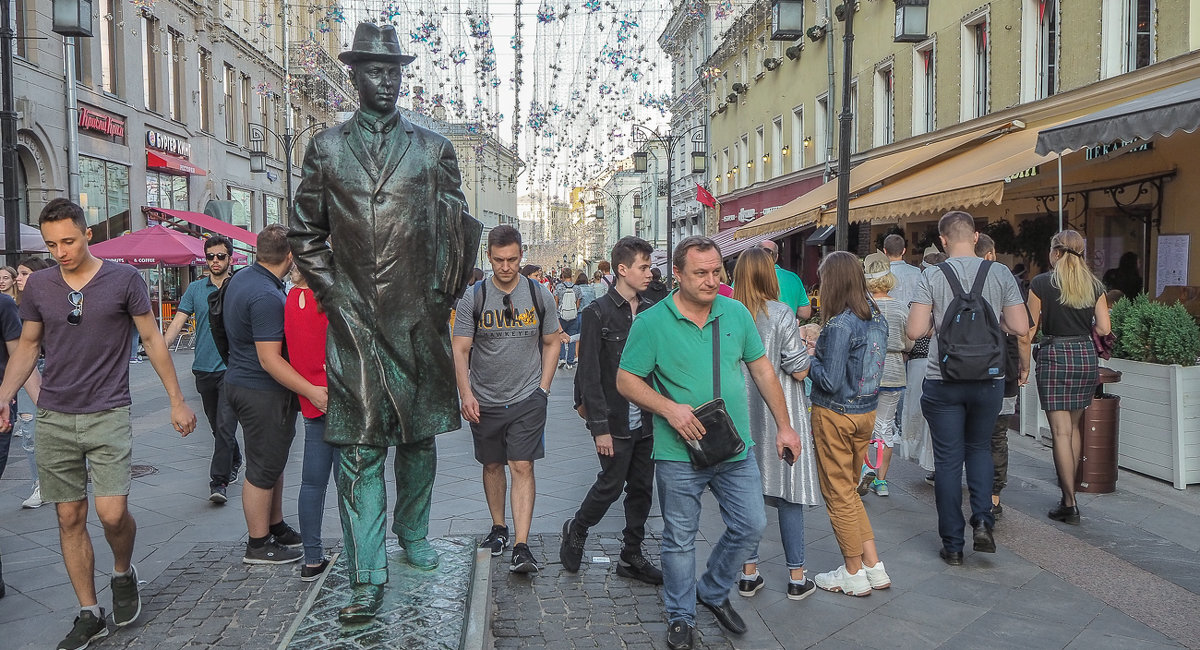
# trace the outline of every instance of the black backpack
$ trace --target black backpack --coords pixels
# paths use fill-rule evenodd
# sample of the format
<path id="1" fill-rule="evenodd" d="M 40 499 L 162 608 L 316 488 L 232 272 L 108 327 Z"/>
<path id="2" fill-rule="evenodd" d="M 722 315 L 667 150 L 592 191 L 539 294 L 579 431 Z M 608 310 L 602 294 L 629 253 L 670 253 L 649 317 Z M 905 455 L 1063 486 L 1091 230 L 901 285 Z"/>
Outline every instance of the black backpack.
<path id="1" fill-rule="evenodd" d="M 223 318 L 223 305 L 227 289 L 233 277 L 240 269 L 233 271 L 217 291 L 208 295 L 210 331 L 218 352 L 224 363 L 228 363 L 229 357 L 229 342 Z"/>
<path id="2" fill-rule="evenodd" d="M 943 378 L 949 381 L 974 381 L 1004 378 L 1006 361 L 1004 336 L 993 309 L 981 295 L 988 273 L 993 262 L 984 260 L 980 265 L 970 292 L 966 294 L 953 268 L 947 262 L 939 265 L 954 295 L 937 332 L 939 361 Z"/>
<path id="3" fill-rule="evenodd" d="M 484 306 L 486 302 L 487 285 L 492 283 L 490 279 L 485 279 L 476 283 L 473 288 L 473 300 L 475 327 L 476 331 L 480 328 L 483 316 Z M 544 321 L 545 309 L 539 289 L 539 284 L 533 279 L 525 277 L 533 301 L 540 326 Z"/>

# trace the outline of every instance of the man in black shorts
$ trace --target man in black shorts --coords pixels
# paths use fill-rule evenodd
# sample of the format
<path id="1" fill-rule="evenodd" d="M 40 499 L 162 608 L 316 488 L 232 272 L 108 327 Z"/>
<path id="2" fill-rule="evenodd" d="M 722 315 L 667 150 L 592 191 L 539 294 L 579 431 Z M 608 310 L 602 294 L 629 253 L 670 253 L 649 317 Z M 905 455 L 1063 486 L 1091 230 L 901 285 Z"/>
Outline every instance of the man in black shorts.
<path id="1" fill-rule="evenodd" d="M 39 219 L 42 236 L 59 265 L 33 273 L 27 281 L 20 308 L 22 335 L 0 385 L 0 430 L 9 430 L 11 401 L 33 371 L 39 351 L 45 345 L 46 369 L 38 397 L 36 456 L 42 499 L 55 503 L 64 564 L 81 607 L 70 633 L 57 645 L 58 650 L 78 650 L 108 633 L 105 615 L 96 598 L 94 551 L 87 526 L 89 469 L 96 510 L 113 556 L 112 621 L 119 628 L 135 622 L 141 610 L 137 573 L 131 562 L 137 524 L 126 506 L 131 486 L 132 431 L 129 408 L 128 342 L 135 326 L 170 399 L 172 427 L 185 436 L 195 429 L 196 417 L 184 401 L 171 359 L 152 311 L 147 286 L 134 267 L 96 259 L 87 248 L 91 236 L 82 207 L 61 197 L 46 204 Z"/>
<path id="2" fill-rule="evenodd" d="M 223 321 L 229 344 L 229 356 L 224 380 L 228 404 L 242 427 L 245 443 L 246 477 L 242 492 L 242 500 L 249 538 L 243 562 L 247 564 L 278 564 L 298 561 L 303 555 L 301 535 L 284 522 L 282 508 L 283 472 L 295 432 L 298 407 L 293 393 L 302 394 L 323 412 L 327 402 L 327 387 L 311 385 L 283 357 L 285 295 L 281 278 L 293 267 L 286 226 L 273 224 L 265 228 L 257 237 L 257 262 L 228 280 L 223 306 Z"/>
<path id="3" fill-rule="evenodd" d="M 539 570 L 527 544 L 535 497 L 534 461 L 544 457 L 543 433 L 549 393 L 559 354 L 560 337 L 554 298 L 543 286 L 519 273 L 522 250 L 520 234 L 514 227 L 503 225 L 489 231 L 487 253 L 495 275 L 468 290 L 457 306 L 452 343 L 462 415 L 471 425 L 476 459 L 482 464 L 485 495 L 494 524 L 482 545 L 495 556 L 502 554 L 508 542 L 508 529 L 505 523 L 505 496 L 507 489 L 505 464 L 512 474 L 512 506 L 515 531 L 511 571 L 524 574 Z"/>

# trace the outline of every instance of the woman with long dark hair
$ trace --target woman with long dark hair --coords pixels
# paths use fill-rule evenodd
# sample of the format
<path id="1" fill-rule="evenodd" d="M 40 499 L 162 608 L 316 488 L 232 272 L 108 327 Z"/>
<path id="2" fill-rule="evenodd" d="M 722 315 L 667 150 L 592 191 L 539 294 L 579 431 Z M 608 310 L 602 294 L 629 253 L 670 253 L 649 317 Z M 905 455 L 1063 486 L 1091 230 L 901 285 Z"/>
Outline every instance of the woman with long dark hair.
<path id="1" fill-rule="evenodd" d="M 826 255 L 819 268 L 821 283 L 821 314 L 824 327 L 816 343 L 810 368 L 812 412 L 811 421 L 822 495 L 845 563 L 836 569 L 816 576 L 815 581 L 819 588 L 854 596 L 867 596 L 874 589 L 886 589 L 892 584 L 878 555 L 868 516 L 857 492 L 860 464 L 873 433 L 879 386 L 882 379 L 889 328 L 884 317 L 870 299 L 861 262 L 850 252 L 839 251 Z"/>
<path id="2" fill-rule="evenodd" d="M 791 308 L 777 300 L 780 292 L 772 255 L 762 248 L 750 248 L 741 254 L 735 267 L 733 297 L 744 304 L 752 315 L 770 361 L 781 384 L 792 426 L 801 438 L 801 453 L 789 463 L 776 455 L 776 428 L 773 417 L 751 377 L 746 380 L 749 399 L 750 434 L 755 444 L 753 448 L 762 478 L 764 502 L 777 508 L 780 533 L 789 572 L 788 599 L 801 600 L 815 592 L 815 584 L 804 576 L 804 508 L 820 503 L 819 490 L 808 409 L 809 405 L 803 382 L 809 371 L 810 358 Z M 758 547 L 744 564 L 738 587 L 740 596 L 752 597 L 765 583 L 758 570 Z"/>
<path id="3" fill-rule="evenodd" d="M 1081 453 L 1081 430 L 1083 410 L 1090 404 L 1098 378 L 1098 361 L 1091 332 L 1104 336 L 1112 330 L 1104 287 L 1089 269 L 1084 256 L 1085 239 L 1078 232 L 1064 229 L 1052 238 L 1049 259 L 1052 270 L 1035 277 L 1031 282 L 1028 304 L 1034 323 L 1021 347 L 1026 348 L 1039 328 L 1042 332 L 1037 359 L 1037 382 L 1041 406 L 1046 413 L 1053 437 L 1053 454 L 1062 497 L 1058 506 L 1048 513 L 1049 519 L 1078 525 L 1080 517 L 1075 498 L 1077 471 Z M 1027 354 L 1022 354 L 1022 384 L 1027 376 L 1030 362 Z"/>

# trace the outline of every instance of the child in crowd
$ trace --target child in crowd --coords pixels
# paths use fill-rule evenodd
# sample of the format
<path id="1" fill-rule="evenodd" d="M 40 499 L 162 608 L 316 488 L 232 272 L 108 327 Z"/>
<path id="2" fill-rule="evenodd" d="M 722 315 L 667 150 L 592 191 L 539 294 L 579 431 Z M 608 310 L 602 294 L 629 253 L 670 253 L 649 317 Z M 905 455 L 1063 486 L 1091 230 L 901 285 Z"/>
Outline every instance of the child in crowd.
<path id="1" fill-rule="evenodd" d="M 871 490 L 883 498 L 890 495 L 886 479 L 894 446 L 901 439 L 896 424 L 896 415 L 907 380 L 903 354 L 912 348 L 912 342 L 904 335 L 908 317 L 908 306 L 888 295 L 896 284 L 896 277 L 890 272 L 890 260 L 883 253 L 873 253 L 864 260 L 864 273 L 868 290 L 888 325 L 887 352 L 879 392 L 873 437 L 883 441 L 883 447 L 879 450 L 878 467 L 873 471 L 864 463 L 857 491 L 861 497 Z"/>

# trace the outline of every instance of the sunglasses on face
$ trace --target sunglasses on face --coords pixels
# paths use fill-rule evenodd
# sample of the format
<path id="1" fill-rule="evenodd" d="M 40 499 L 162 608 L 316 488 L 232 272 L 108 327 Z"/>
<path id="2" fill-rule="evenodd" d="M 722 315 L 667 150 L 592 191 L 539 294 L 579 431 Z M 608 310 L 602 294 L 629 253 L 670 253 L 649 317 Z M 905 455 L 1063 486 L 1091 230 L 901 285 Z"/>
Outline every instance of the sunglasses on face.
<path id="1" fill-rule="evenodd" d="M 206 253 L 205 256 L 208 261 L 218 260 L 225 261 L 230 255 L 226 253 Z"/>
<path id="2" fill-rule="evenodd" d="M 69 325 L 76 326 L 81 323 L 84 297 L 81 291 L 73 291 L 68 295 L 68 299 L 73 308 L 66 318 Z"/>

